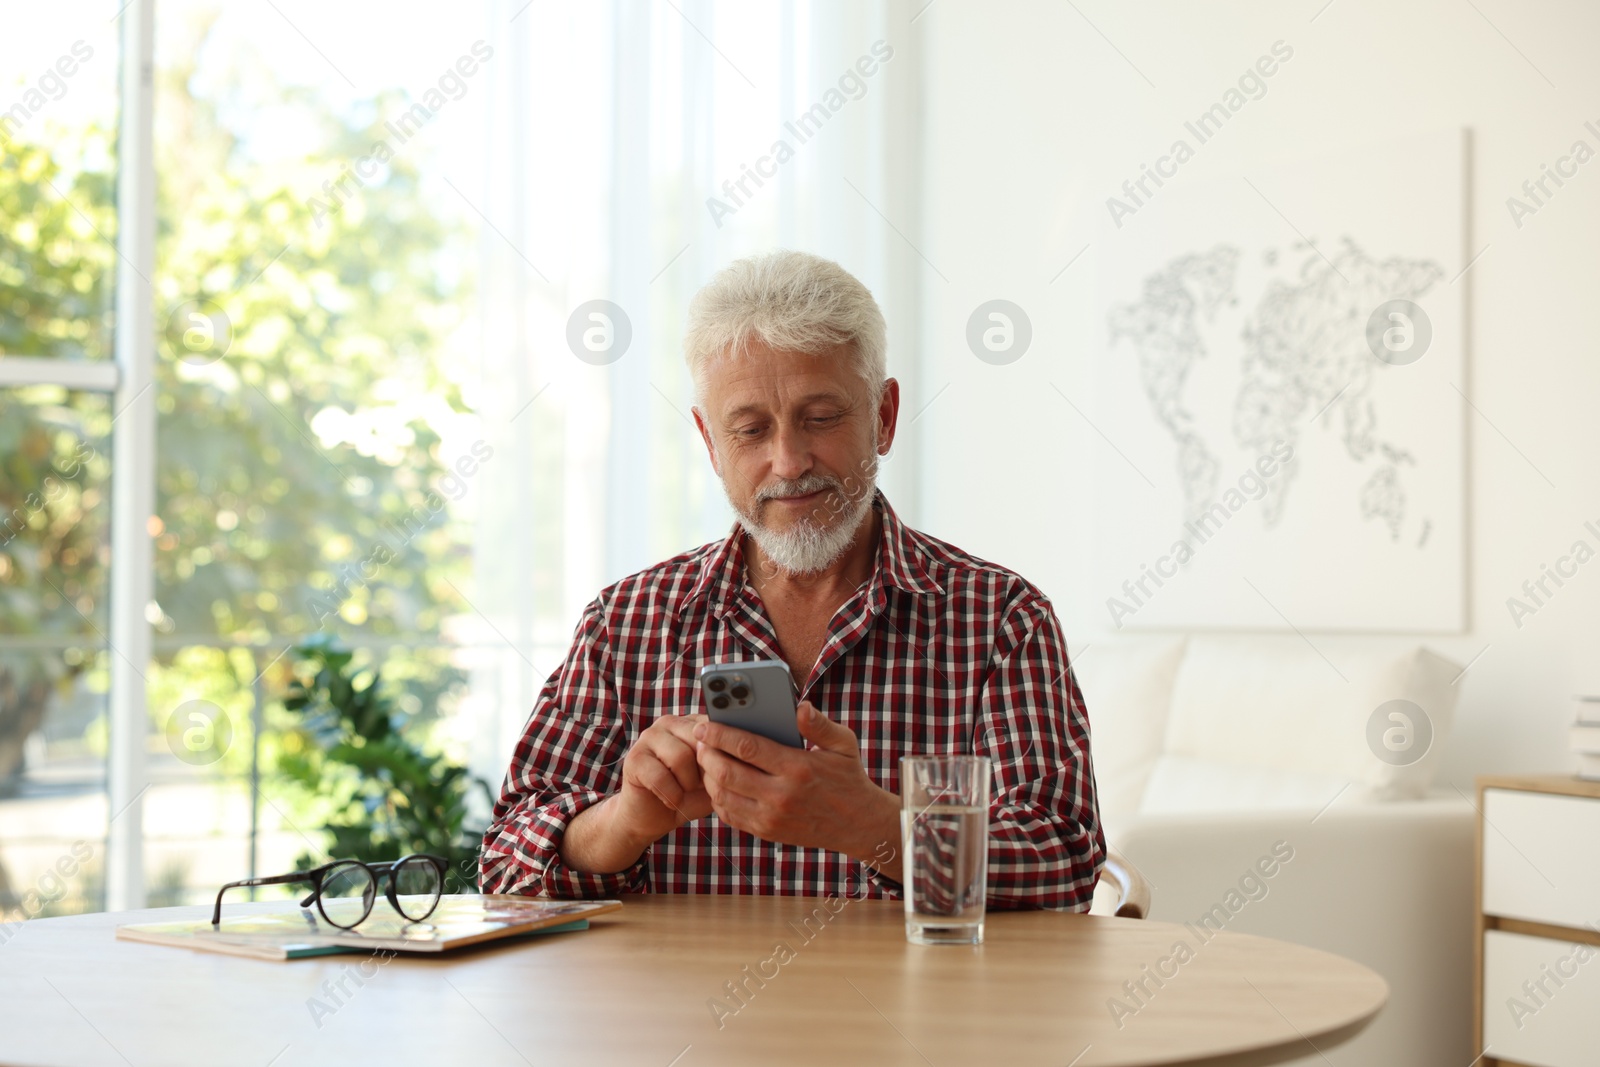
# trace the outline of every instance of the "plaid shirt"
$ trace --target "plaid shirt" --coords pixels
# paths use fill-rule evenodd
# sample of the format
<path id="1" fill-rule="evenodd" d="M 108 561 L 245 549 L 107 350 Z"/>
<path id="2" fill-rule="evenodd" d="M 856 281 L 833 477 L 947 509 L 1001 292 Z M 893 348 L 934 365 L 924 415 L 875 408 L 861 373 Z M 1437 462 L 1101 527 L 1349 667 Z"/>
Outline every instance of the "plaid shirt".
<path id="1" fill-rule="evenodd" d="M 898 794 L 898 759 L 907 754 L 981 754 L 995 761 L 988 866 L 990 908 L 1088 908 L 1106 849 L 1096 806 L 1086 713 L 1049 599 L 1021 577 L 903 525 L 880 492 L 875 500 L 883 528 L 873 576 L 833 615 L 824 647 L 799 696 L 856 733 L 866 773 L 881 788 Z M 723 824 L 714 814 L 670 831 L 625 872 L 604 875 L 574 872 L 559 857 L 562 834 L 574 815 L 619 789 L 622 759 L 639 734 L 659 717 L 702 712 L 699 670 L 716 661 L 783 658 L 759 597 L 744 581 L 742 532 L 736 523 L 731 535 L 631 576 L 604 590 L 583 614 L 567 659 L 544 686 L 514 755 L 481 855 L 482 892 L 587 897 L 643 892 L 900 897 L 900 885 L 841 853 L 768 842 Z"/>

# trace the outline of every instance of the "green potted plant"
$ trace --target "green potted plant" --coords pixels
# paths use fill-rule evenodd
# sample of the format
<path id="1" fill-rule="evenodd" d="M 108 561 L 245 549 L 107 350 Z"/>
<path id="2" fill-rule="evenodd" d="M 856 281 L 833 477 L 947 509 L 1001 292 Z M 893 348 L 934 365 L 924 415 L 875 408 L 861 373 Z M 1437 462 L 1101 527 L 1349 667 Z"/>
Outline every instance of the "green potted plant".
<path id="1" fill-rule="evenodd" d="M 470 798 L 476 789 L 493 805 L 489 784 L 443 755 L 430 753 L 418 741 L 384 682 L 380 666 L 356 667 L 353 654 L 329 641 L 316 641 L 297 647 L 295 675 L 282 702 L 296 721 L 281 750 L 277 769 L 288 778 L 329 802 L 333 811 L 322 829 L 330 837 L 328 856 L 381 862 L 416 852 L 436 853 L 450 861 L 447 892 L 476 892 L 477 864 L 483 828 L 472 820 Z M 322 859 L 307 854 L 298 862 L 311 867 Z"/>

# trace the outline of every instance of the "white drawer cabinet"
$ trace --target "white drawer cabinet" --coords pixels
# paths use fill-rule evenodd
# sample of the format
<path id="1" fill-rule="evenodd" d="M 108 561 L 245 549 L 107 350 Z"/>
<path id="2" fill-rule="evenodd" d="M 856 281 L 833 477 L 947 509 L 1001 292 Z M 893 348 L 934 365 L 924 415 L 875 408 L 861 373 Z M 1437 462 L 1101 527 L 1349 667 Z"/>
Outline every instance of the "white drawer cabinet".
<path id="1" fill-rule="evenodd" d="M 1476 1047 L 1485 1051 L 1481 1062 L 1488 1067 L 1594 1067 L 1600 1063 L 1600 783 L 1552 776 L 1480 779 L 1479 786 L 1477 948 L 1475 994 Z"/>
<path id="2" fill-rule="evenodd" d="M 1600 799 L 1486 788 L 1481 809 L 1485 821 L 1483 843 L 1483 910 L 1491 915 L 1572 927 L 1600 923 Z"/>
<path id="3" fill-rule="evenodd" d="M 1600 947 L 1490 929 L 1484 936 L 1484 1042 L 1499 1060 L 1549 1067 L 1596 1063 L 1600 1058 Z"/>

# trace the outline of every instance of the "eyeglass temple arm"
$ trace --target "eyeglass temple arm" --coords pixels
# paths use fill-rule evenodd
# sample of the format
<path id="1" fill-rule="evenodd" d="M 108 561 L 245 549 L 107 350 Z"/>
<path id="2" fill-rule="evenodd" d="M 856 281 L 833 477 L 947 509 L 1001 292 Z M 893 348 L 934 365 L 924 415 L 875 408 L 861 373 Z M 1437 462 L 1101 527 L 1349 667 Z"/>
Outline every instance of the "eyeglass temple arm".
<path id="1" fill-rule="evenodd" d="M 307 871 L 282 875 L 236 881 L 225 884 L 219 890 L 216 898 L 211 922 L 213 926 L 219 925 L 221 916 L 220 911 L 224 894 L 230 889 L 285 884 L 312 878 L 314 873 Z M 312 893 L 300 906 L 304 906 L 317 896 L 315 887 Z"/>

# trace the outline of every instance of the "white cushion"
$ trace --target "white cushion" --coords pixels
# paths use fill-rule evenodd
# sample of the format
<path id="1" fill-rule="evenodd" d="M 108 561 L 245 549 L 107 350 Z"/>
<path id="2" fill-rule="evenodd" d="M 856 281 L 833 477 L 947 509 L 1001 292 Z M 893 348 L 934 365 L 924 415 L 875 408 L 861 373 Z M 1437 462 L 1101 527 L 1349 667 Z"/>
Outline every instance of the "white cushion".
<path id="1" fill-rule="evenodd" d="M 1231 812 L 1298 808 L 1319 810 L 1348 791 L 1349 781 L 1337 775 L 1222 763 L 1167 756 L 1158 759 L 1151 773 L 1139 814 L 1177 814 L 1199 812 Z"/>
<path id="2" fill-rule="evenodd" d="M 1083 693 L 1091 731 L 1090 750 L 1095 776 L 1102 825 L 1115 828 L 1121 825 L 1138 810 L 1151 773 L 1161 753 L 1174 684 L 1186 643 L 1184 638 L 1098 638 L 1073 657 L 1073 672 Z"/>
<path id="3" fill-rule="evenodd" d="M 1211 795 L 1227 797 L 1231 806 L 1277 805 L 1321 795 L 1325 803 L 1341 783 L 1350 783 L 1350 798 L 1386 800 L 1423 797 L 1431 783 L 1453 717 L 1460 667 L 1415 644 L 1401 649 L 1319 637 L 1315 649 L 1299 638 L 1207 638 L 1192 638 L 1175 682 L 1161 765 L 1150 776 L 1159 788 L 1147 798 L 1169 808 L 1180 790 L 1192 789 L 1195 801 L 1212 808 Z M 1368 723 L 1380 705 L 1400 698 L 1421 707 L 1432 727 L 1433 740 L 1425 756 L 1402 767 L 1379 759 L 1368 743 Z"/>

